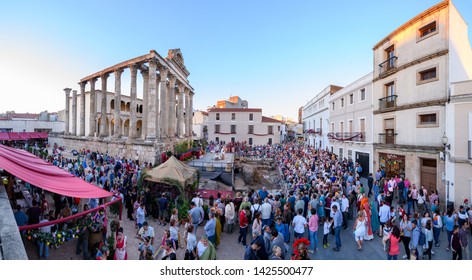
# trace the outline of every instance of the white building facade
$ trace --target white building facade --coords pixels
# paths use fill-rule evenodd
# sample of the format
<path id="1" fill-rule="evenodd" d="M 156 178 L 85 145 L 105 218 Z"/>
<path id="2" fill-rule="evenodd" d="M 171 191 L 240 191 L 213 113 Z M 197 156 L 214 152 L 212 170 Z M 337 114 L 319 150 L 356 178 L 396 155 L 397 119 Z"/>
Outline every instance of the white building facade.
<path id="1" fill-rule="evenodd" d="M 367 177 L 369 173 L 373 171 L 373 117 L 372 110 L 373 106 L 372 91 L 372 73 L 369 73 L 349 85 L 330 95 L 329 108 L 329 131 L 328 135 L 329 141 L 329 148 L 342 159 L 346 158 L 354 162 L 358 162 L 362 168 L 361 177 Z"/>
<path id="2" fill-rule="evenodd" d="M 419 187 L 423 185 L 430 190 L 438 189 L 442 204 L 446 199 L 445 164 L 440 155 L 444 149 L 441 139 L 446 129 L 446 105 L 449 99 L 450 83 L 471 79 L 472 74 L 471 51 L 467 34 L 467 25 L 450 1 L 443 1 L 416 16 L 396 29 L 374 46 L 374 76 L 373 83 L 374 105 L 374 168 L 385 168 L 387 176 L 404 176 Z"/>
<path id="3" fill-rule="evenodd" d="M 449 101 L 446 105 L 446 122 L 447 124 L 443 142 L 445 146 L 445 152 L 440 156 L 445 162 L 445 174 L 446 200 L 455 202 L 455 205 L 461 204 L 466 199 L 472 202 L 472 80 L 467 81 L 451 83 L 451 93 Z"/>
<path id="4" fill-rule="evenodd" d="M 208 141 L 223 142 L 227 143 L 236 142 L 246 143 L 250 145 L 256 145 L 275 144 L 280 143 L 280 136 L 281 128 L 283 124 L 278 120 L 266 117 L 262 115 L 262 109 L 258 108 L 212 108 L 208 110 L 208 120 L 207 124 L 208 132 Z"/>
<path id="5" fill-rule="evenodd" d="M 329 145 L 328 135 L 329 129 L 329 118 L 330 114 L 329 107 L 329 101 L 330 95 L 343 88 L 335 85 L 330 85 L 317 94 L 315 97 L 302 107 L 302 116 L 303 128 L 307 144 L 316 148 L 326 149 Z"/>

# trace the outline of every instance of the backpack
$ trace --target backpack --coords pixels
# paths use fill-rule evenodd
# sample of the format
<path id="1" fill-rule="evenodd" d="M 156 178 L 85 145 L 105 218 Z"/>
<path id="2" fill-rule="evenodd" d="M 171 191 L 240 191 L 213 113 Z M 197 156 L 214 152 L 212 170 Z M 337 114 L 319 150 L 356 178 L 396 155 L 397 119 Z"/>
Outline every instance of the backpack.
<path id="1" fill-rule="evenodd" d="M 256 209 L 254 206 L 254 212 L 251 218 L 252 223 L 253 222 L 256 216 L 256 214 L 260 212 L 261 205 L 257 205 L 260 206 Z"/>

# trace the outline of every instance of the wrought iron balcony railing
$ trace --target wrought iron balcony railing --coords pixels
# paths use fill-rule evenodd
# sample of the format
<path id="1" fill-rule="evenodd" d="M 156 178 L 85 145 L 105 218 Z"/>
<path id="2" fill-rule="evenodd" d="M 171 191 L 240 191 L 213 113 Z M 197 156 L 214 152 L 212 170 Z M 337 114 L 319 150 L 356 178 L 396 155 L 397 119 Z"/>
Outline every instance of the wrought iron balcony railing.
<path id="1" fill-rule="evenodd" d="M 397 95 L 392 95 L 379 99 L 379 108 L 380 110 L 390 108 L 394 108 L 396 107 L 396 103 Z"/>
<path id="2" fill-rule="evenodd" d="M 339 141 L 347 141 L 364 142 L 366 141 L 365 136 L 365 132 L 331 132 L 327 135 L 329 139 L 331 139 Z"/>
<path id="3" fill-rule="evenodd" d="M 395 68 L 396 68 L 396 64 L 397 58 L 398 57 L 394 56 L 379 64 L 379 75 L 381 75 Z"/>
<path id="4" fill-rule="evenodd" d="M 385 133 L 379 133 L 379 143 L 381 144 L 385 144 L 394 145 L 396 141 L 395 142 L 397 134 L 398 133 L 391 132 L 387 132 Z"/>

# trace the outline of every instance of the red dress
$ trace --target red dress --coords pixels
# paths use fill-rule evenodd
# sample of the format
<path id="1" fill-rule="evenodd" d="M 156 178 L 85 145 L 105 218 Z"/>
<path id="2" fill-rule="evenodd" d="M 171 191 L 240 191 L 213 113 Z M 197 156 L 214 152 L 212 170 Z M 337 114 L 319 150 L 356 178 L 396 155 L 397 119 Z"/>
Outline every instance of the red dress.
<path id="1" fill-rule="evenodd" d="M 127 260 L 126 243 L 126 236 L 124 236 L 121 241 L 117 240 L 117 243 L 113 260 Z"/>

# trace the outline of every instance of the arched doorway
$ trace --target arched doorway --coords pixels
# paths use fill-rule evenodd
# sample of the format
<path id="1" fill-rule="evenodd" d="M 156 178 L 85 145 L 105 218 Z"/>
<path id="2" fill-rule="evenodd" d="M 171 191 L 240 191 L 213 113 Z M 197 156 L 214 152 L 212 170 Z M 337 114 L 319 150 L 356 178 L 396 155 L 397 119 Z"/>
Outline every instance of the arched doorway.
<path id="1" fill-rule="evenodd" d="M 136 137 L 139 138 L 142 136 L 142 120 L 138 120 L 136 124 Z"/>

